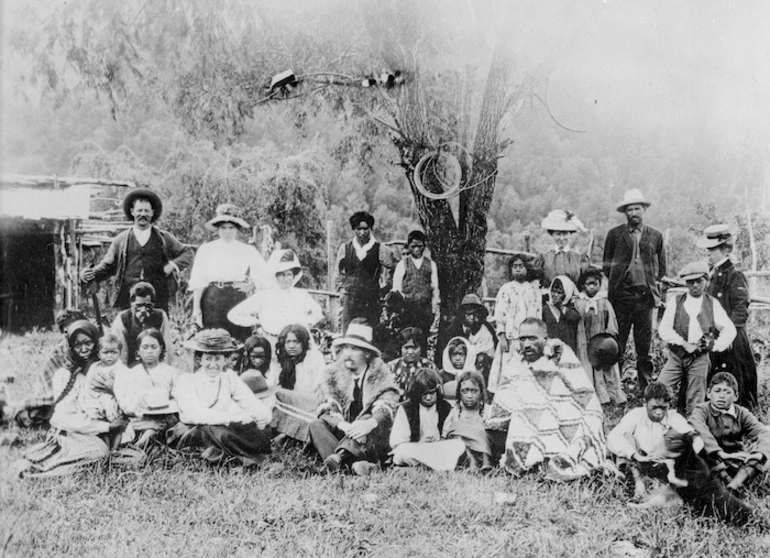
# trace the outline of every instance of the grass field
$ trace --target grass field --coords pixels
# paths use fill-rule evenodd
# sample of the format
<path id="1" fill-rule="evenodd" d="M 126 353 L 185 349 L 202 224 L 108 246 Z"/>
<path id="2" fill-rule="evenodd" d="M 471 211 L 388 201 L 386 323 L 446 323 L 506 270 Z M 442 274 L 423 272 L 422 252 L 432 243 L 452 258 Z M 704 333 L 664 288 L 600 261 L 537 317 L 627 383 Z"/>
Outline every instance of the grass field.
<path id="1" fill-rule="evenodd" d="M 687 509 L 645 511 L 630 509 L 623 484 L 599 477 L 570 484 L 553 484 L 533 474 L 517 480 L 501 472 L 485 477 L 465 472 L 437 473 L 420 470 L 391 470 L 366 478 L 327 475 L 319 472 L 319 462 L 295 446 L 271 454 L 260 469 L 214 468 L 181 455 L 158 451 L 140 470 L 127 470 L 105 465 L 70 478 L 24 481 L 10 476 L 9 465 L 22 454 L 26 446 L 43 438 L 44 431 L 17 432 L 5 425 L 0 434 L 6 443 L 0 447 L 0 556 L 183 556 L 465 556 L 545 556 L 681 556 L 762 557 L 770 555 L 770 537 L 754 528 L 737 529 L 691 515 Z M 23 337 L 7 337 L 0 340 L 0 375 L 15 372 L 17 390 L 29 389 L 56 335 L 38 333 Z M 748 497 L 770 517 L 770 485 L 766 482 Z M 766 373 L 762 384 L 763 420 L 767 423 L 768 385 Z"/>

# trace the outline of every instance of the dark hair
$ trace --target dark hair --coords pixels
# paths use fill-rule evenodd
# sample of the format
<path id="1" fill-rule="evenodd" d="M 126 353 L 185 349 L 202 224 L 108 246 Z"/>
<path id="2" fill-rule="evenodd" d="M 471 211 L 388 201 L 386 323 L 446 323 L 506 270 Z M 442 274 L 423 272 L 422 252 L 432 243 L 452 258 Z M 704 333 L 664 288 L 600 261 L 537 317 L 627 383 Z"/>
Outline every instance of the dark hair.
<path id="1" fill-rule="evenodd" d="M 145 297 L 150 296 L 154 302 L 156 298 L 156 289 L 150 283 L 146 282 L 139 282 L 132 286 L 130 290 L 130 301 L 132 302 L 138 297 Z"/>
<path id="2" fill-rule="evenodd" d="M 666 402 L 671 402 L 673 395 L 669 387 L 661 382 L 650 382 L 644 392 L 644 397 L 645 401 L 649 401 L 653 399 L 660 399 Z"/>
<path id="3" fill-rule="evenodd" d="M 87 318 L 85 313 L 76 309 L 65 309 L 57 314 L 55 321 L 56 324 L 62 334 L 66 332 L 69 325 L 74 322 L 80 320 L 86 320 Z"/>
<path id="4" fill-rule="evenodd" d="M 426 237 L 425 233 L 419 230 L 413 230 L 408 234 L 407 241 L 407 247 L 414 239 L 421 242 L 426 243 Z"/>
<path id="5" fill-rule="evenodd" d="M 106 333 L 102 335 L 98 341 L 98 350 L 102 349 L 104 345 L 110 344 L 114 344 L 118 346 L 119 350 L 122 350 L 123 346 L 122 340 L 116 335 L 112 333 Z"/>
<path id="6" fill-rule="evenodd" d="M 737 395 L 738 391 L 738 385 L 737 381 L 735 377 L 732 373 L 723 371 L 724 372 L 719 372 L 714 375 L 709 383 L 709 390 L 714 386 L 718 384 L 727 384 Z"/>
<path id="7" fill-rule="evenodd" d="M 584 286 L 586 281 L 590 278 L 595 278 L 599 282 L 600 286 L 604 276 L 604 275 L 601 269 L 595 266 L 590 266 L 580 275 L 577 286 L 580 291 L 584 291 Z"/>
<path id="8" fill-rule="evenodd" d="M 349 218 L 349 222 L 352 229 L 355 229 L 359 223 L 364 222 L 371 228 L 373 228 L 375 221 L 374 217 L 369 213 L 365 211 L 357 211 Z"/>
<path id="9" fill-rule="evenodd" d="M 68 362 L 65 366 L 69 372 L 70 376 L 65 387 L 53 403 L 54 406 L 70 393 L 74 386 L 74 384 L 79 373 L 86 373 L 90 365 L 96 361 L 96 355 L 99 332 L 97 327 L 88 320 L 76 320 L 67 327 Z M 94 345 L 90 355 L 85 358 L 80 357 L 74 349 L 74 344 L 78 334 L 84 334 L 92 341 Z"/>
<path id="10" fill-rule="evenodd" d="M 137 357 L 139 354 L 138 348 L 142 342 L 145 337 L 151 337 L 157 340 L 161 348 L 161 352 L 159 360 L 164 360 L 165 355 L 167 349 L 165 341 L 160 331 L 156 328 L 148 328 L 141 331 L 137 336 Z"/>
<path id="11" fill-rule="evenodd" d="M 513 265 L 517 260 L 522 262 L 526 270 L 526 274 L 525 281 L 531 281 L 537 278 L 537 273 L 533 266 L 533 259 L 522 253 L 515 254 L 509 259 L 507 268 L 508 272 L 508 277 L 512 279 L 512 269 Z"/>
<path id="12" fill-rule="evenodd" d="M 413 375 L 406 390 L 405 397 L 419 405 L 422 396 L 426 393 L 430 391 L 441 387 L 442 381 L 438 373 L 434 370 L 430 368 L 418 368 Z M 438 391 L 438 399 L 441 400 L 443 396 L 440 389 Z"/>
<path id="13" fill-rule="evenodd" d="M 310 345 L 310 334 L 306 327 L 299 324 L 290 324 L 281 331 L 276 342 L 276 356 L 281 368 L 279 379 L 280 386 L 285 389 L 293 390 L 296 383 L 296 365 L 304 360 Z M 302 348 L 300 354 L 295 357 L 290 356 L 286 353 L 285 348 L 286 340 L 289 334 L 294 334 Z"/>
<path id="14" fill-rule="evenodd" d="M 543 335 L 547 335 L 547 326 L 545 322 L 541 319 L 536 317 L 527 317 L 520 324 L 519 328 L 524 325 L 534 325 L 538 326 L 539 330 Z"/>
<path id="15" fill-rule="evenodd" d="M 456 393 L 455 395 L 457 407 L 462 411 L 461 396 L 461 386 L 464 381 L 472 381 L 479 389 L 481 393 L 479 412 L 482 413 L 487 395 L 486 387 L 486 383 L 482 374 L 475 370 L 466 370 L 457 377 L 456 384 Z"/>
<path id="16" fill-rule="evenodd" d="M 402 347 L 412 340 L 420 349 L 423 353 L 425 351 L 425 347 L 423 346 L 424 340 L 424 334 L 421 328 L 414 327 L 408 327 L 400 330 L 398 334 L 399 346 Z"/>
<path id="17" fill-rule="evenodd" d="M 557 277 L 553 279 L 549 288 L 549 291 L 552 290 L 557 287 L 561 289 L 562 292 L 566 294 L 566 290 L 564 285 L 561 279 Z"/>
<path id="18" fill-rule="evenodd" d="M 253 368 L 253 362 L 251 361 L 250 354 L 253 349 L 258 348 L 263 348 L 265 352 L 265 361 L 263 365 L 264 370 L 258 370 L 264 375 L 269 369 L 270 363 L 272 356 L 272 348 L 269 340 L 258 335 L 255 335 L 248 338 L 245 342 L 242 351 L 239 368 L 241 373 Z"/>
<path id="19" fill-rule="evenodd" d="M 392 291 L 385 295 L 383 302 L 384 307 L 389 309 L 393 311 L 403 311 L 405 307 L 405 300 L 402 294 L 397 291 Z"/>
<path id="20" fill-rule="evenodd" d="M 467 356 L 468 352 L 468 348 L 466 343 L 460 339 L 454 338 L 447 344 L 447 354 L 451 355 L 453 351 L 455 351 L 458 347 L 462 347 L 465 351 Z"/>

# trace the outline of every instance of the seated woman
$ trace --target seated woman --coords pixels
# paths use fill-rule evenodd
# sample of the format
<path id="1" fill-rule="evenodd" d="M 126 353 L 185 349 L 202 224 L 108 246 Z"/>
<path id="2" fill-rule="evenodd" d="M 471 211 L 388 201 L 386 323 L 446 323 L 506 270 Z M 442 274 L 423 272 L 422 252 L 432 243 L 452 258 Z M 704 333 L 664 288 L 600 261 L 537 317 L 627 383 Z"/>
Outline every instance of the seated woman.
<path id="1" fill-rule="evenodd" d="M 154 410 L 149 403 L 159 403 L 161 398 L 160 393 L 165 394 L 166 402 L 170 397 L 174 383 L 179 374 L 179 370 L 163 361 L 166 351 L 165 341 L 160 331 L 154 328 L 150 328 L 141 332 L 137 337 L 139 363 L 129 369 L 120 369 L 116 371 L 114 383 L 114 394 L 123 413 L 131 420 L 123 438 L 124 442 L 133 442 L 138 449 L 145 449 L 156 436 L 163 433 L 177 421 L 175 410 L 160 407 Z"/>
<path id="2" fill-rule="evenodd" d="M 58 369 L 52 379 L 53 395 L 53 413 L 50 419 L 51 428 L 45 442 L 32 447 L 25 453 L 24 458 L 15 468 L 23 477 L 43 477 L 69 474 L 108 455 L 109 449 L 107 442 L 111 422 L 90 418 L 81 407 L 81 394 L 86 387 L 86 374 L 90 365 L 96 361 L 99 333 L 97 327 L 86 320 L 79 320 L 70 324 L 67 329 L 68 356 L 66 366 Z"/>
<path id="3" fill-rule="evenodd" d="M 337 360 L 328 366 L 322 374 L 318 386 L 319 398 L 322 402 L 318 410 L 318 419 L 310 424 L 310 438 L 329 472 L 337 472 L 343 467 L 350 467 L 357 475 L 368 475 L 386 458 L 390 449 L 388 439 L 399 396 L 393 374 L 379 357 L 381 352 L 372 344 L 372 329 L 363 318 L 355 318 L 349 325 L 345 336 L 334 341 L 334 347 L 339 349 Z"/>
<path id="4" fill-rule="evenodd" d="M 245 466 L 255 465 L 262 455 L 270 452 L 270 430 L 271 412 L 235 373 L 226 367 L 228 355 L 239 349 L 238 344 L 226 330 L 220 329 L 201 330 L 184 346 L 194 351 L 200 362 L 200 368 L 192 374 L 184 374 L 179 377 L 173 391 L 173 396 L 179 408 L 180 422 L 170 429 L 167 436 L 169 445 L 178 449 L 191 448 L 200 451 L 201 457 L 212 463 L 219 463 L 229 458 L 236 458 Z M 260 395 L 269 396 L 274 390 L 265 388 Z"/>
<path id="5" fill-rule="evenodd" d="M 393 449 L 393 464 L 397 466 L 416 466 L 423 465 L 438 471 L 449 471 L 455 469 L 459 458 L 465 451 L 465 444 L 459 439 L 441 440 L 441 432 L 452 407 L 443 397 L 441 390 L 441 379 L 436 371 L 430 368 L 420 368 L 416 372 L 407 389 L 407 400 L 398 407 L 390 435 L 390 444 Z"/>
<path id="6" fill-rule="evenodd" d="M 279 287 L 258 292 L 236 306 L 227 315 L 229 320 L 239 326 L 257 328 L 258 332 L 274 343 L 281 332 L 286 326 L 293 324 L 301 324 L 309 329 L 323 319 L 323 313 L 321 307 L 307 291 L 295 287 L 302 276 L 302 268 L 295 252 L 291 250 L 276 250 L 271 256 L 268 263 L 275 276 Z"/>
<path id="7" fill-rule="evenodd" d="M 425 353 L 423 344 L 424 340 L 424 333 L 420 328 L 408 327 L 401 330 L 398 335 L 401 357 L 391 361 L 388 365 L 394 375 L 400 391 L 404 395 L 414 376 L 417 370 L 421 368 L 427 368 L 435 370 L 435 365 L 429 360 L 421 355 Z"/>
<path id="8" fill-rule="evenodd" d="M 302 442 L 309 442 L 309 424 L 317 418 L 316 412 L 319 404 L 317 392 L 317 384 L 326 364 L 323 354 L 311 346 L 310 332 L 302 325 L 292 324 L 283 329 L 276 344 L 276 352 L 279 366 L 275 373 L 268 376 L 268 383 L 278 387 L 274 412 L 273 427 L 280 433 Z"/>

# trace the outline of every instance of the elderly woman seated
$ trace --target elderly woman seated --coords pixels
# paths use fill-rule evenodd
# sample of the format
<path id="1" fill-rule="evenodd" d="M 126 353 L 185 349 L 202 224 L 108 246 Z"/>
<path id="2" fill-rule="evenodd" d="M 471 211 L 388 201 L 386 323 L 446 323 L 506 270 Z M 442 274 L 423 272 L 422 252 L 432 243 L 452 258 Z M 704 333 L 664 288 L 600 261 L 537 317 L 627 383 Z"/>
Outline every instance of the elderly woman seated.
<path id="1" fill-rule="evenodd" d="M 178 406 L 180 421 L 166 434 L 170 446 L 178 448 L 194 448 L 201 451 L 201 457 L 213 463 L 218 463 L 230 458 L 237 458 L 246 466 L 257 464 L 262 454 L 270 453 L 270 430 L 268 426 L 272 418 L 271 410 L 260 400 L 260 396 L 266 397 L 274 391 L 265 386 L 257 395 L 235 372 L 227 367 L 229 354 L 239 349 L 238 344 L 225 329 L 210 329 L 201 331 L 184 346 L 196 352 L 200 360 L 200 367 L 194 374 L 182 374 L 174 386 L 173 396 Z"/>
<path id="2" fill-rule="evenodd" d="M 343 468 L 349 468 L 358 475 L 368 475 L 387 457 L 389 449 L 389 435 L 399 398 L 399 392 L 392 373 L 380 357 L 380 352 L 372 343 L 372 329 L 363 319 L 357 318 L 350 323 L 344 337 L 335 340 L 334 346 L 339 349 L 337 360 L 328 366 L 321 375 L 318 385 L 319 398 L 322 402 L 318 412 L 319 419 L 310 424 L 310 439 L 324 462 L 327 471 L 336 472 Z"/>

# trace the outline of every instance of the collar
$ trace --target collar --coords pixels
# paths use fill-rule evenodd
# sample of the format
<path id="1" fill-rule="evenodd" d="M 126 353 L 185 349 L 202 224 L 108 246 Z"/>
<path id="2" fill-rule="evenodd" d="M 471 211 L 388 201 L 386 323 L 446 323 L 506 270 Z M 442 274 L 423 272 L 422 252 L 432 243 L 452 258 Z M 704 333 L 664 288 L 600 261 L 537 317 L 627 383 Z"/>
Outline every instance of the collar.
<path id="1" fill-rule="evenodd" d="M 360 381 L 362 381 L 368 370 L 368 365 L 364 370 L 364 371 L 357 375 L 352 376 L 353 381 L 357 383 Z"/>
<path id="2" fill-rule="evenodd" d="M 645 225 L 643 221 L 638 227 L 634 228 L 629 225 L 631 224 L 627 224 L 626 226 L 629 233 L 634 233 L 635 231 L 639 231 L 640 233 L 644 233 Z"/>
<path id="3" fill-rule="evenodd" d="M 718 269 L 724 266 L 726 268 L 725 263 L 730 261 L 729 255 L 716 263 L 713 267 L 713 269 Z"/>
<path id="4" fill-rule="evenodd" d="M 369 241 L 365 245 L 361 246 L 355 236 L 352 241 L 354 247 L 357 251 L 361 250 L 362 251 L 367 252 L 373 247 L 375 243 L 375 239 L 373 235 L 370 235 Z"/>
<path id="5" fill-rule="evenodd" d="M 425 256 L 424 255 L 419 258 L 415 258 L 410 255 L 411 260 L 416 264 L 420 264 L 421 265 L 424 260 Z"/>
<path id="6" fill-rule="evenodd" d="M 733 418 L 737 418 L 737 412 L 734 404 L 729 407 L 728 409 L 724 410 L 716 408 L 712 403 L 708 403 L 712 414 L 716 416 L 719 415 L 729 415 L 733 417 Z"/>
<path id="7" fill-rule="evenodd" d="M 558 246 L 554 246 L 553 250 L 554 250 L 555 253 L 566 253 L 570 252 L 571 249 L 569 245 L 568 245 L 563 248 L 559 248 Z"/>

